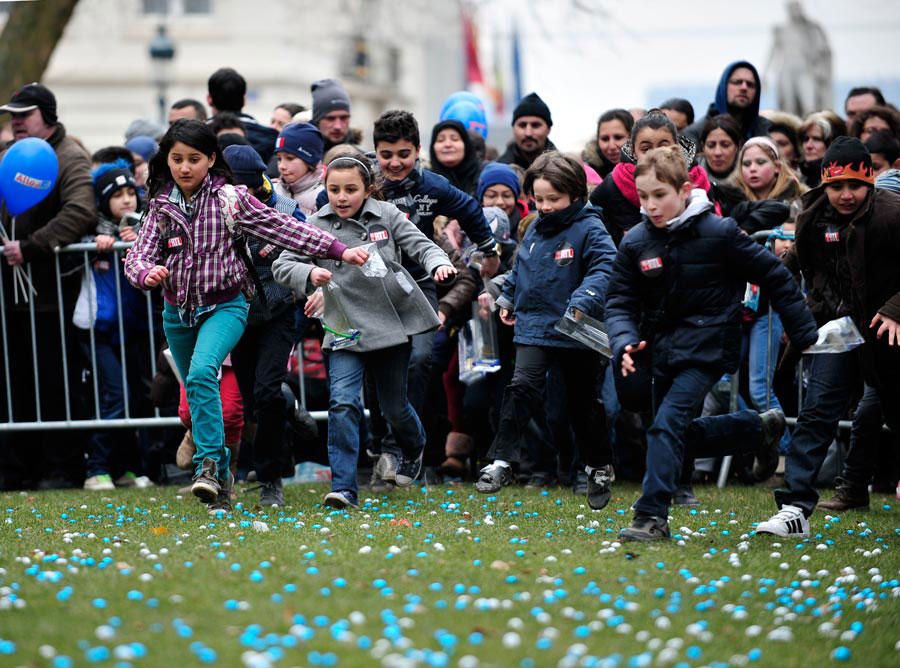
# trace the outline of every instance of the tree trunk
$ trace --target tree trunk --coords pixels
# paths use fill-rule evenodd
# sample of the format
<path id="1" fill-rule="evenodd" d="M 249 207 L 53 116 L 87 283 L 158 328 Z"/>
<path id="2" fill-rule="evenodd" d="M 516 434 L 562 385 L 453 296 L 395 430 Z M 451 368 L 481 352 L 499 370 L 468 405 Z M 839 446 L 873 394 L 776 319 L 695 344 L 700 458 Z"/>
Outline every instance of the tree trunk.
<path id="1" fill-rule="evenodd" d="M 16 89 L 25 84 L 40 80 L 73 12 L 78 0 L 36 0 L 36 1 L 12 3 L 6 23 L 0 36 L 0 103 L 5 103 Z"/>

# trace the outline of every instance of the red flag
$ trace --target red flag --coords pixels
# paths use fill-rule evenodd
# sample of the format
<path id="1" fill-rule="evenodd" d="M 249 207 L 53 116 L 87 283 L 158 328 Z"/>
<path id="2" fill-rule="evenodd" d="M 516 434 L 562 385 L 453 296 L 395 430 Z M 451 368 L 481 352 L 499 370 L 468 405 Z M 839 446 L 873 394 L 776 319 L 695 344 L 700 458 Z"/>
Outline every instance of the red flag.
<path id="1" fill-rule="evenodd" d="M 473 18 L 469 13 L 464 11 L 462 14 L 464 41 L 465 39 L 466 69 L 466 84 L 472 84 L 474 83 L 483 84 L 484 81 L 479 61 L 478 52 L 477 33 Z"/>

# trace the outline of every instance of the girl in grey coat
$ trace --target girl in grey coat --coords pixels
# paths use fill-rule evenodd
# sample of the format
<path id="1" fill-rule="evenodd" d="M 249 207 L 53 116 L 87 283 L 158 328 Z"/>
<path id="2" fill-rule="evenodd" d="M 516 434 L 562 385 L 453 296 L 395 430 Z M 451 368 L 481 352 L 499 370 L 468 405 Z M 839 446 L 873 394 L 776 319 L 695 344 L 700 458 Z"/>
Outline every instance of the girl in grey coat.
<path id="1" fill-rule="evenodd" d="M 318 312 L 324 300 L 323 324 L 327 333 L 323 343 L 329 371 L 330 389 L 328 444 L 333 489 L 325 498 L 325 504 L 336 508 L 357 507 L 356 468 L 359 448 L 360 394 L 364 371 L 368 370 L 375 380 L 382 411 L 396 438 L 396 447 L 386 447 L 376 466 L 382 477 L 402 487 L 412 484 L 420 472 L 426 437 L 420 421 L 407 399 L 407 378 L 412 336 L 439 327 L 438 316 L 414 280 L 401 265 L 402 253 L 408 254 L 438 282 L 446 281 L 456 272 L 446 254 L 428 238 L 394 205 L 375 199 L 376 187 L 374 177 L 365 157 L 340 156 L 327 165 L 326 186 L 329 202 L 306 222 L 332 233 L 350 248 L 372 244 L 378 246 L 369 263 L 383 261 L 382 271 L 366 272 L 343 262 L 315 259 L 284 251 L 272 267 L 275 280 L 302 294 L 311 295 L 321 286 L 324 299 L 315 294 L 305 306 L 308 316 Z"/>

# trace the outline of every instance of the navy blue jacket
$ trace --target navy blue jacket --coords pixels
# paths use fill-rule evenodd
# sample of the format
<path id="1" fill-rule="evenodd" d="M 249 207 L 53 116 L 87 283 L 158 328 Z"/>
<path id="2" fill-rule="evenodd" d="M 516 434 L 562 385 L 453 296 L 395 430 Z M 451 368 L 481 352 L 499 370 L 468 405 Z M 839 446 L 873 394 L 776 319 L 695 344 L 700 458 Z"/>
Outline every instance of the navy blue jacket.
<path id="1" fill-rule="evenodd" d="M 570 207 L 556 213 L 539 217 L 529 228 L 520 246 L 514 266 L 503 286 L 497 305 L 513 311 L 516 319 L 514 341 L 519 344 L 585 349 L 584 345 L 553 328 L 570 306 L 598 320 L 603 320 L 607 288 L 616 250 L 600 216 L 600 210 L 578 199 Z"/>
<path id="2" fill-rule="evenodd" d="M 747 281 L 767 290 L 792 342 L 803 350 L 817 340 L 817 326 L 794 279 L 779 259 L 740 230 L 732 219 L 719 217 L 709 212 L 710 205 L 697 207 L 701 211 L 693 216 L 689 213 L 696 205 L 693 197 L 679 225 L 658 229 L 646 218 L 626 234 L 619 248 L 608 290 L 606 324 L 615 360 L 620 360 L 626 346 L 646 340 L 652 348 L 654 368 L 676 369 L 702 366 L 723 372 L 735 373 L 740 363 L 741 335 L 741 301 Z"/>

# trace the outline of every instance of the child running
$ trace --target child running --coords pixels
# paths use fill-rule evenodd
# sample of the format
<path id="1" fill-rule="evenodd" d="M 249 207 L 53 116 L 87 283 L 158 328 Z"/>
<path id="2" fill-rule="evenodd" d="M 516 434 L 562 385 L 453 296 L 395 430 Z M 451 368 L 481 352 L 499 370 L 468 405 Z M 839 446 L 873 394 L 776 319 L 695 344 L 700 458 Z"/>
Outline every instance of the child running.
<path id="1" fill-rule="evenodd" d="M 623 237 L 609 284 L 606 323 L 615 360 L 620 363 L 622 377 L 651 368 L 655 418 L 647 433 L 647 470 L 631 527 L 621 530 L 620 539 L 639 541 L 663 540 L 669 538 L 668 511 L 686 457 L 697 457 L 756 452 L 761 479 L 773 473 L 777 462 L 777 445 L 786 427 L 782 412 L 774 409 L 761 415 L 749 409 L 732 414 L 696 419 L 706 395 L 723 373 L 734 373 L 740 364 L 741 298 L 747 281 L 766 288 L 792 342 L 804 349 L 817 340 L 816 324 L 792 275 L 773 254 L 744 234 L 733 220 L 716 216 L 704 192 L 693 189 L 680 147 L 651 149 L 641 160 L 633 172 L 644 220 Z"/>
<path id="2" fill-rule="evenodd" d="M 255 293 L 245 256 L 243 233 L 303 253 L 361 265 L 368 258 L 364 249 L 349 249 L 330 234 L 263 205 L 242 186 L 233 186 L 234 178 L 218 147 L 216 135 L 201 121 L 181 119 L 175 122 L 160 141 L 160 148 L 149 164 L 148 190 L 150 199 L 145 221 L 126 260 L 126 276 L 134 286 L 148 290 L 162 283 L 164 298 L 163 326 L 175 362 L 184 381 L 192 420 L 195 472 L 191 492 L 207 505 L 210 513 L 231 512 L 230 493 L 233 480 L 229 472 L 230 458 L 225 439 L 217 373 L 225 358 L 240 338 L 247 323 L 248 299 Z"/>
<path id="3" fill-rule="evenodd" d="M 382 479 L 402 487 L 411 485 L 420 473 L 426 436 L 418 416 L 406 396 L 412 336 L 438 329 L 439 319 L 412 275 L 401 264 L 401 257 L 408 256 L 439 284 L 457 273 L 446 254 L 421 232 L 395 205 L 380 200 L 373 170 L 363 154 L 339 156 L 328 164 L 325 183 L 329 201 L 307 222 L 333 234 L 340 240 L 355 249 L 374 242 L 387 269 L 382 277 L 374 277 L 339 262 L 319 262 L 312 265 L 304 254 L 282 253 L 272 266 L 275 280 L 299 293 L 312 294 L 317 287 L 325 286 L 324 311 L 326 322 L 339 313 L 357 334 L 351 338 L 329 330 L 324 340 L 330 385 L 328 424 L 328 449 L 332 475 L 332 491 L 325 496 L 324 504 L 336 508 L 358 507 L 357 464 L 359 448 L 359 428 L 362 412 L 360 397 L 364 370 L 373 374 L 381 410 L 397 441 L 385 445 L 376 466 Z M 304 310 L 311 316 L 321 308 L 322 300 L 310 298 Z"/>

